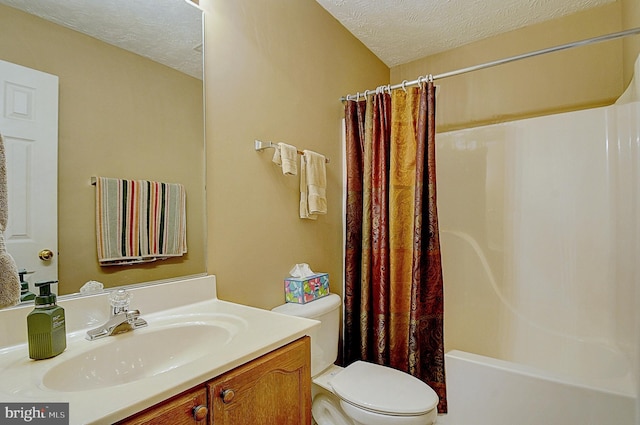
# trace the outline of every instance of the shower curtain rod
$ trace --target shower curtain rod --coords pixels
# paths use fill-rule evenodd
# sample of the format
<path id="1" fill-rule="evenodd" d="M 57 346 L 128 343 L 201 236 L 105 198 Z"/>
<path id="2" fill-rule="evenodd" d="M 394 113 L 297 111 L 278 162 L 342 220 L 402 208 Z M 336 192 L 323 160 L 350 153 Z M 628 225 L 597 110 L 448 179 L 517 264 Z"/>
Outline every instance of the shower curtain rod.
<path id="1" fill-rule="evenodd" d="M 339 98 L 343 102 L 349 100 L 355 100 L 360 97 L 372 93 L 381 88 L 389 91 L 419 85 L 424 82 L 451 77 L 504 64 L 524 59 L 567 49 L 625 37 L 638 34 L 640 33 L 640 27 L 631 29 L 606 35 L 596 37 L 530 52 L 477 65 L 448 72 L 436 75 L 430 75 L 411 81 L 406 80 L 398 84 L 381 86 L 373 90 L 367 90 L 361 94 L 359 91 L 357 95 L 349 95 Z"/>

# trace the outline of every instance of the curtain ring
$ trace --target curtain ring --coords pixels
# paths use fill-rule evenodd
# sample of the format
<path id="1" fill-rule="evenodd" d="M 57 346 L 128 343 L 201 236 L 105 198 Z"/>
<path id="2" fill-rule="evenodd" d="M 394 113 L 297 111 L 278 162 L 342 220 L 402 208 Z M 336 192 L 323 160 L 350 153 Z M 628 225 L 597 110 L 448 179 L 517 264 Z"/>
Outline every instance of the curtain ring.
<path id="1" fill-rule="evenodd" d="M 388 94 L 391 94 L 392 90 L 391 89 L 391 84 L 388 84 L 386 87 Z"/>
<path id="2" fill-rule="evenodd" d="M 429 74 L 428 79 L 429 82 L 432 83 L 434 82 L 434 79 L 432 74 Z"/>
<path id="3" fill-rule="evenodd" d="M 365 100 L 366 100 L 369 94 L 369 90 L 367 90 L 369 89 L 365 90 L 364 95 Z"/>
<path id="4" fill-rule="evenodd" d="M 408 81 L 407 80 L 403 80 L 401 86 L 404 92 L 407 93 L 406 85 Z"/>

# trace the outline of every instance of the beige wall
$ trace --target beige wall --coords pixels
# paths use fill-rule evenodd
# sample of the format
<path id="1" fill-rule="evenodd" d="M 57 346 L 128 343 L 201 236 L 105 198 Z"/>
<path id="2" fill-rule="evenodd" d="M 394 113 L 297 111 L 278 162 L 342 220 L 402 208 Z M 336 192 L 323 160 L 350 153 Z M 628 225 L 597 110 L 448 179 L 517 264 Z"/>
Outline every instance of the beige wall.
<path id="1" fill-rule="evenodd" d="M 266 308 L 283 303 L 283 279 L 295 263 L 306 262 L 316 271 L 329 272 L 331 291 L 342 294 L 342 220 L 341 121 L 344 110 L 338 98 L 356 89 L 389 83 L 389 69 L 351 35 L 313 0 L 202 0 L 201 5 L 206 11 L 205 59 L 207 166 L 208 272 L 217 275 L 220 298 Z M 332 160 L 327 169 L 328 214 L 314 221 L 298 219 L 299 177 L 285 177 L 271 161 L 273 150 L 254 152 L 254 139 L 281 141 L 325 154 Z"/>
<path id="2" fill-rule="evenodd" d="M 341 294 L 342 277 L 340 127 L 342 108 L 337 98 L 357 90 L 414 78 L 429 72 L 435 74 L 640 25 L 635 0 L 625 0 L 542 24 L 535 25 L 390 69 L 390 75 L 386 67 L 313 1 L 243 1 L 202 0 L 207 20 L 205 40 L 207 156 L 208 273 L 216 274 L 221 298 L 267 308 L 282 302 L 282 279 L 295 262 L 309 262 L 314 270 L 330 273 L 332 290 Z M 610 104 L 623 92 L 637 50 L 637 43 L 618 40 L 557 53 L 439 81 L 438 131 Z M 322 152 L 333 159 L 328 168 L 330 213 L 316 222 L 298 219 L 298 178 L 283 176 L 271 162 L 272 151 L 254 152 L 253 139 L 281 141 Z"/>
<path id="3" fill-rule="evenodd" d="M 75 292 L 87 281 L 92 279 L 113 286 L 204 272 L 204 207 L 202 82 L 144 58 L 8 7 L 0 5 L 0 59 L 59 76 L 59 205 L 58 209 L 59 249 L 59 277 L 61 293 Z M 102 268 L 97 264 L 95 234 L 95 189 L 90 184 L 91 176 L 158 180 L 183 183 L 187 189 L 188 207 L 188 239 L 189 253 L 184 257 L 144 266 Z"/>
<path id="4" fill-rule="evenodd" d="M 623 91 L 625 84 L 623 77 L 623 40 L 615 40 L 553 53 L 437 81 L 439 88 L 437 119 L 438 131 L 443 131 L 534 116 L 605 105 L 613 102 Z M 620 1 L 611 4 L 544 23 L 530 26 L 392 68 L 391 73 L 391 83 L 396 83 L 430 73 L 434 75 L 537 50 L 622 30 L 622 14 Z M 626 0 L 629 5 L 636 0 Z"/>

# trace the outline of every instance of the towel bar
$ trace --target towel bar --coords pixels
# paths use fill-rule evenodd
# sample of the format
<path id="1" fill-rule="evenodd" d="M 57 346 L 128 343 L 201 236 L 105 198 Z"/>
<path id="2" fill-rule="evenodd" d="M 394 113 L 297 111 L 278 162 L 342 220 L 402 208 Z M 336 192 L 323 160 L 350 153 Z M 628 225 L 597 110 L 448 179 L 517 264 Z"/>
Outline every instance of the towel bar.
<path id="1" fill-rule="evenodd" d="M 277 144 L 270 142 L 272 141 L 264 142 L 259 140 L 255 140 L 255 149 L 256 151 L 260 151 L 271 148 L 276 148 Z M 297 150 L 298 155 L 303 155 L 303 151 Z M 325 157 L 325 159 L 326 163 L 330 163 L 330 159 Z"/>

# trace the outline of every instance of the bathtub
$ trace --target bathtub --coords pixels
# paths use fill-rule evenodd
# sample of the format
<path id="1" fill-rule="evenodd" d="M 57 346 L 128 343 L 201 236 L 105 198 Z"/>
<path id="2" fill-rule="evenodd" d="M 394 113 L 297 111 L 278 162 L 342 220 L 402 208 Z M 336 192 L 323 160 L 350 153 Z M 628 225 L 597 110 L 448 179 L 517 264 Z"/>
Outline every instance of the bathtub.
<path id="1" fill-rule="evenodd" d="M 551 373 L 538 368 L 452 349 L 445 356 L 449 413 L 439 422 L 450 425 L 631 425 L 635 423 L 635 398 L 630 380 L 625 376 L 614 379 L 607 379 L 598 386 L 598 379 L 592 378 L 578 379 L 563 374 Z"/>
<path id="2" fill-rule="evenodd" d="M 640 191 L 640 102 L 546 116 L 437 134 L 438 207 L 444 284 L 446 369 L 448 412 L 439 422 L 446 425 L 637 425 L 636 406 L 640 383 L 640 315 L 637 307 L 640 294 Z"/>

